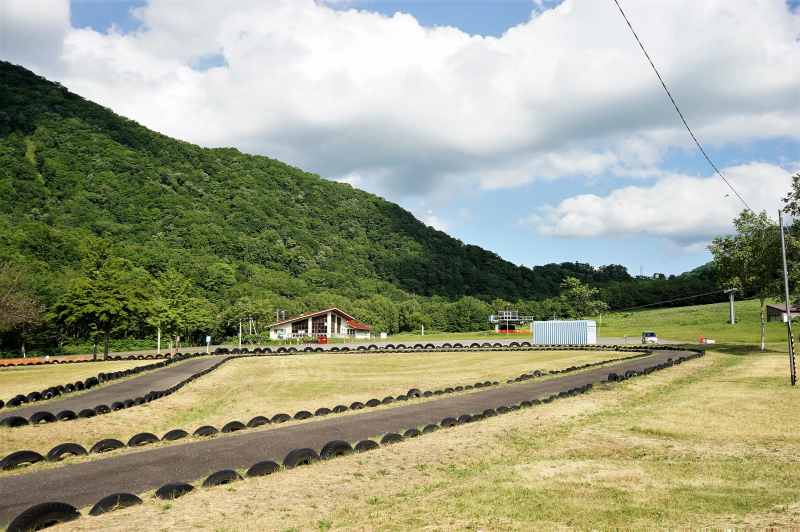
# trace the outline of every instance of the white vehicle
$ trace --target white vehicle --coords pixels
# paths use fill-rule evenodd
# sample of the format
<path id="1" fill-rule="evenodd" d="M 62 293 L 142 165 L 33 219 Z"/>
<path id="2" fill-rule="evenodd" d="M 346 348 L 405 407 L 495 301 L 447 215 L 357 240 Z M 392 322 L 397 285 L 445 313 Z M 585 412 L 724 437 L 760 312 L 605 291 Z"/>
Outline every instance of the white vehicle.
<path id="1" fill-rule="evenodd" d="M 641 340 L 641 344 L 658 344 L 658 339 L 656 333 L 651 331 L 646 331 L 642 333 Z"/>

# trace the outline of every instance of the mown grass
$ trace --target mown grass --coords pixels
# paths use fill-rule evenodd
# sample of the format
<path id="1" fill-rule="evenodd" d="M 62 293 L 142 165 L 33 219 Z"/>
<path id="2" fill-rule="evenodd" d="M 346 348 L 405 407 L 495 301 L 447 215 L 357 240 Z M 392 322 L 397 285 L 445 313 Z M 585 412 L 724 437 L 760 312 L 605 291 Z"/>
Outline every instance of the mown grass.
<path id="1" fill-rule="evenodd" d="M 313 530 L 323 525 L 328 530 L 490 530 L 741 527 L 746 528 L 792 528 L 800 524 L 800 466 L 800 434 L 795 430 L 800 417 L 795 406 L 797 390 L 789 387 L 783 378 L 785 359 L 777 354 L 734 355 L 714 352 L 700 359 L 621 384 L 599 386 L 590 394 L 431 434 L 397 445 L 219 489 L 199 490 L 181 499 L 168 509 L 146 496 L 145 505 L 94 519 L 81 519 L 64 528 L 71 530 L 125 530 L 155 527 L 162 530 Z"/>

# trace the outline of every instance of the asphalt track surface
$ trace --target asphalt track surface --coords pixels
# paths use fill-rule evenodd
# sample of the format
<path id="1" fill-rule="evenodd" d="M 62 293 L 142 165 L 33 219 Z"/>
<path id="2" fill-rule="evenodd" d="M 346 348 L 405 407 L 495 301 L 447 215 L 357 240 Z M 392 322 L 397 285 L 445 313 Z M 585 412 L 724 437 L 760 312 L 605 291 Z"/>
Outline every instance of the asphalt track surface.
<path id="1" fill-rule="evenodd" d="M 108 495 L 119 492 L 142 493 L 176 481 L 195 481 L 221 469 L 244 469 L 262 460 L 273 460 L 280 463 L 291 449 L 309 447 L 318 452 L 327 442 L 338 439 L 354 442 L 392 432 L 402 433 L 405 429 L 440 422 L 444 417 L 479 413 L 487 409 L 544 397 L 587 384 L 607 383 L 608 373 L 615 372 L 621 374 L 629 370 L 641 371 L 652 366 L 693 353 L 684 351 L 657 351 L 653 355 L 547 380 L 533 380 L 420 402 L 320 420 L 297 425 L 238 433 L 226 436 L 128 453 L 97 460 L 0 478 L 0 523 L 7 523 L 23 511 L 36 504 L 52 501 L 66 502 L 78 508 L 93 504 Z M 532 408 L 547 408 L 543 405 Z"/>
<path id="2" fill-rule="evenodd" d="M 61 398 L 43 401 L 12 409 L 3 409 L 0 413 L 0 421 L 8 417 L 17 416 L 28 418 L 36 412 L 47 411 L 55 415 L 65 410 L 71 410 L 76 413 L 83 409 L 92 409 L 101 404 L 110 406 L 114 401 L 122 401 L 144 396 L 149 392 L 165 390 L 210 367 L 221 362 L 230 356 L 208 356 L 184 361 L 159 369 L 148 372 L 121 382 L 105 384 L 81 393 Z"/>

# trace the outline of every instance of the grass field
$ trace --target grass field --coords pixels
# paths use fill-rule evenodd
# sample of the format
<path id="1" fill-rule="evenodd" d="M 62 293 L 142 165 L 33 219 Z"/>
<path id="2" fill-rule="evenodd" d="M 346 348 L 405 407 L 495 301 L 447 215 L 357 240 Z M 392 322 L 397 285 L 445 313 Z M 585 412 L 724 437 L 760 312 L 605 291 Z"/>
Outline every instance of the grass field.
<path id="1" fill-rule="evenodd" d="M 26 394 L 33 391 L 40 391 L 48 387 L 71 383 L 91 377 L 103 372 L 120 371 L 139 366 L 143 366 L 153 361 L 133 360 L 135 361 L 109 361 L 85 363 L 14 367 L 0 367 L 0 399 L 7 400 L 18 394 Z"/>
<path id="2" fill-rule="evenodd" d="M 297 356 L 248 358 L 229 362 L 210 374 L 190 384 L 177 393 L 152 403 L 94 418 L 10 429 L 0 428 L 0 457 L 22 448 L 45 452 L 60 442 L 76 442 L 88 447 L 102 438 L 126 439 L 138 432 L 152 432 L 160 436 L 172 428 L 182 428 L 190 432 L 205 423 L 220 427 L 226 422 L 237 419 L 245 423 L 256 415 L 272 415 L 282 412 L 292 414 L 301 409 L 313 411 L 322 406 L 332 407 L 336 405 L 400 394 L 412 387 L 427 389 L 468 384 L 478 381 L 506 379 L 534 369 L 553 369 L 626 355 L 606 352 L 568 351 L 511 351 L 505 352 L 433 353 L 414 353 L 387 355 L 365 354 L 317 354 Z"/>
<path id="3" fill-rule="evenodd" d="M 727 323 L 729 304 L 724 303 L 664 309 L 644 310 L 626 313 L 615 313 L 595 318 L 599 324 L 598 336 L 613 337 L 628 336 L 638 340 L 644 330 L 653 330 L 662 338 L 697 343 L 700 336 L 713 339 L 720 343 L 744 345 L 757 345 L 760 338 L 759 304 L 757 300 L 736 301 L 736 312 L 737 322 L 734 326 Z M 768 343 L 786 343 L 786 325 L 781 322 L 767 322 L 766 337 Z"/>
<path id="4" fill-rule="evenodd" d="M 796 527 L 800 521 L 800 436 L 797 431 L 797 391 L 787 386 L 784 376 L 784 357 L 776 353 L 742 355 L 711 353 L 707 357 L 619 385 L 598 386 L 591 394 L 428 435 L 398 445 L 264 478 L 192 493 L 170 504 L 145 496 L 145 505 L 95 518 L 84 518 L 61 528 L 66 530 L 201 529 L 220 531 L 257 530 L 520 530 L 566 528 L 601 529 L 613 528 Z"/>

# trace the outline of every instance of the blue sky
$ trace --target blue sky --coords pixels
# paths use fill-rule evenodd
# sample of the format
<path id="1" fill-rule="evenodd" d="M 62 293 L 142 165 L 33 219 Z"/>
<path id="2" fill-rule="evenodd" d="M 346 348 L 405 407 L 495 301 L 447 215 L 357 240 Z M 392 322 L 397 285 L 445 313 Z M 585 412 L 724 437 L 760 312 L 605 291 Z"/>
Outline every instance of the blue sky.
<path id="1" fill-rule="evenodd" d="M 80 93 L 166 134 L 208 146 L 233 145 L 245 151 L 274 156 L 330 178 L 348 182 L 403 205 L 425 221 L 464 241 L 485 247 L 516 263 L 529 265 L 565 261 L 625 264 L 632 273 L 680 273 L 709 261 L 705 246 L 712 236 L 726 230 L 740 206 L 713 179 L 705 162 L 688 141 L 654 77 L 613 9 L 595 0 L 572 0 L 565 10 L 554 10 L 559 1 L 507 0 L 383 0 L 327 1 L 336 10 L 358 9 L 363 13 L 315 29 L 301 18 L 317 8 L 278 7 L 281 0 L 263 1 L 248 17 L 271 23 L 272 16 L 290 17 L 244 49 L 198 10 L 181 8 L 178 0 L 152 9 L 145 0 L 71 0 L 67 33 L 72 55 L 38 69 Z M 755 5 L 744 0 L 714 3 L 720 13 L 687 13 L 696 3 L 645 9 L 640 1 L 626 0 L 624 4 L 714 160 L 757 208 L 777 209 L 791 172 L 799 170 L 800 146 L 796 130 L 797 81 L 786 75 L 786 65 L 797 65 L 799 0 Z M 240 112 L 241 84 L 224 86 L 237 95 L 220 103 L 225 77 L 240 69 L 246 59 L 272 73 L 302 63 L 303 74 L 318 81 L 293 87 L 270 84 L 267 74 L 248 82 L 264 86 Z M 363 43 L 338 42 L 339 55 L 328 55 L 332 40 L 315 48 L 320 33 L 339 23 L 352 35 L 365 34 Z M 367 12 L 411 14 L 422 28 L 452 26 L 465 34 L 413 32 L 406 21 L 369 19 Z M 395 97 L 379 97 L 411 72 L 421 78 Z M 447 59 L 413 56 L 415 47 L 460 58 L 456 71 Z M 599 63 L 607 66 L 579 82 L 564 84 L 557 72 L 568 71 L 576 80 Z M 443 121 L 436 109 L 462 97 L 466 99 Z M 241 130 L 229 132 L 225 119 L 243 111 Z M 232 17 L 245 4 L 233 2 L 215 18 Z M 308 95 L 304 101 L 269 105 L 299 92 Z M 383 60 L 363 54 L 373 44 L 383 52 Z M 169 74 L 181 62 L 196 74 Z M 527 77 L 515 66 L 520 61 L 538 73 Z M 148 9 L 146 24 L 131 12 L 136 8 Z M 115 82 L 136 72 L 141 84 Z M 356 106 L 327 101 L 332 92 Z M 37 63 L 20 52 L 20 62 L 36 69 Z M 266 31 L 258 23 L 238 35 Z M 368 114 L 357 108 L 359 100 L 374 106 Z M 415 120 L 394 112 L 399 103 Z M 440 101 L 442 86 L 456 92 Z M 199 110 L 191 107 L 198 101 L 215 101 Z M 297 42 L 283 51 L 275 42 Z M 94 31 L 71 34 L 77 27 Z M 297 46 L 309 49 L 296 57 Z M 282 31 L 281 41 L 268 40 Z"/>

